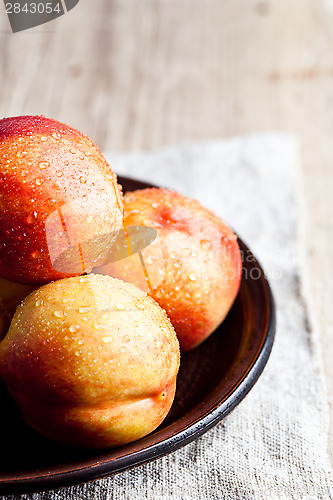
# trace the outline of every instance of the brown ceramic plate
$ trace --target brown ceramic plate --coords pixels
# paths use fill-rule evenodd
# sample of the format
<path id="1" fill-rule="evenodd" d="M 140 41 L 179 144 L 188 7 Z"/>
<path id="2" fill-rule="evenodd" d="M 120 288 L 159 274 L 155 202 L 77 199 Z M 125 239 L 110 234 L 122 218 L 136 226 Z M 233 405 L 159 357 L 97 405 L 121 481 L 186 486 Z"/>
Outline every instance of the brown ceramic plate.
<path id="1" fill-rule="evenodd" d="M 215 425 L 234 409 L 250 390 L 262 372 L 270 354 L 275 330 L 275 315 L 273 298 L 262 268 L 243 242 L 239 241 L 244 258 L 242 283 L 239 294 L 226 320 L 201 346 L 182 356 L 175 400 L 168 417 L 154 433 L 130 445 L 107 451 L 72 451 L 56 445 L 39 436 L 25 424 L 4 388 L 0 388 L 1 407 L 0 422 L 1 442 L 0 465 L 0 494 L 19 493 L 50 489 L 91 480 L 123 471 L 145 463 L 174 451 L 195 439 Z M 119 177 L 125 191 L 148 187 L 145 183 Z"/>

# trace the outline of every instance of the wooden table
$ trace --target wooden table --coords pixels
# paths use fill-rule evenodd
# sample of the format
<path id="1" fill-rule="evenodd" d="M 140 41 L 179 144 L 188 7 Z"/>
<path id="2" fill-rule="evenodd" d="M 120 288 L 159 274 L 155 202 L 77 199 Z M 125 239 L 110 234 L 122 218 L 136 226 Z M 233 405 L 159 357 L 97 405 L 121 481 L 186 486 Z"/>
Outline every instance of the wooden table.
<path id="1" fill-rule="evenodd" d="M 224 137 L 268 130 L 284 131 L 300 135 L 302 142 L 302 163 L 307 219 L 304 241 L 313 310 L 321 330 L 324 362 L 331 408 L 331 423 L 333 428 L 333 344 L 331 340 L 333 327 L 332 282 L 333 213 L 331 200 L 333 176 L 333 0 L 82 0 L 75 8 L 64 16 L 43 26 L 12 35 L 2 1 L 0 7 L 0 115 L 42 114 L 64 121 L 86 133 L 104 150 L 128 150 L 157 147 L 174 142 Z M 333 452 L 333 431 L 329 449 Z"/>

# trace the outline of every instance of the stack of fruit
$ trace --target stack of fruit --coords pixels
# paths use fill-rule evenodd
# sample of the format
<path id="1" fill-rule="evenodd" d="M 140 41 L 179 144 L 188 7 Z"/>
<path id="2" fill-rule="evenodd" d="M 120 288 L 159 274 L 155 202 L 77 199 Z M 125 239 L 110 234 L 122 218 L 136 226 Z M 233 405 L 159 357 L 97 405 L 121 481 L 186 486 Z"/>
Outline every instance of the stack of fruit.
<path id="1" fill-rule="evenodd" d="M 238 292 L 241 275 L 241 255 L 235 235 L 219 218 L 195 201 L 172 191 L 154 188 L 123 194 L 117 178 L 97 148 L 87 137 L 66 125 L 44 117 L 25 116 L 0 120 L 0 340 L 0 375 L 27 422 L 45 437 L 67 445 L 97 448 L 117 446 L 139 439 L 157 428 L 168 413 L 174 398 L 181 353 L 197 346 L 207 338 L 225 318 Z"/>

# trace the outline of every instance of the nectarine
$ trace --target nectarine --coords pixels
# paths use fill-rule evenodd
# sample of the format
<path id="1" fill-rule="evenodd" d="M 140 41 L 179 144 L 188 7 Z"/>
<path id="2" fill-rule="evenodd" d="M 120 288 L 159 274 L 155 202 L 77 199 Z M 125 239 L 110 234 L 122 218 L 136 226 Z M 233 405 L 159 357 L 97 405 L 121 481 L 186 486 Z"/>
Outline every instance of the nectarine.
<path id="1" fill-rule="evenodd" d="M 94 265 L 103 261 L 109 250 L 112 234 L 122 226 L 123 210 L 122 194 L 115 175 L 98 149 L 89 139 L 75 129 L 51 119 L 40 116 L 22 116 L 0 120 L 0 277 L 21 283 L 32 284 L 41 284 L 57 279 L 80 274 L 91 270 Z"/>
<path id="2" fill-rule="evenodd" d="M 135 286 L 113 278 L 91 274 L 87 276 L 69 278 L 50 283 L 34 291 L 18 306 L 7 335 L 0 344 L 0 374 L 27 422 L 44 436 L 63 444 L 81 447 L 98 448 L 121 445 L 138 439 L 153 431 L 164 419 L 170 408 L 174 398 L 179 361 L 179 344 L 173 328 L 165 313 L 155 301 Z"/>
<path id="3" fill-rule="evenodd" d="M 124 226 L 147 226 L 156 229 L 158 235 L 156 240 L 143 251 L 144 263 L 134 256 L 130 259 L 109 263 L 96 269 L 96 272 L 120 278 L 144 289 L 149 286 L 148 294 L 156 300 L 166 311 L 176 331 L 183 352 L 195 347 L 205 340 L 225 318 L 231 307 L 239 290 L 242 266 L 240 249 L 235 234 L 220 218 L 194 200 L 171 190 L 153 188 L 127 193 L 124 197 L 125 215 Z M 143 263 L 145 268 L 145 273 L 141 272 Z"/>

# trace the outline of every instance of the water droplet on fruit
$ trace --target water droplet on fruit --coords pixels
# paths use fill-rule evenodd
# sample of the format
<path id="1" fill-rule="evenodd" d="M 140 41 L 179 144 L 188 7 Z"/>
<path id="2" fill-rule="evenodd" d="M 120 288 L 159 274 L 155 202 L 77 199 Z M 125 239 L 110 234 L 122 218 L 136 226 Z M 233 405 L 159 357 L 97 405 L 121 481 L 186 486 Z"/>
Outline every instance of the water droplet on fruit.
<path id="1" fill-rule="evenodd" d="M 123 353 L 127 352 L 126 351 L 126 349 L 124 346 L 120 348 L 120 352 Z"/>
<path id="2" fill-rule="evenodd" d="M 61 134 L 57 132 L 54 132 L 51 134 L 54 139 L 59 140 L 61 139 Z"/>
<path id="3" fill-rule="evenodd" d="M 44 169 L 49 167 L 50 165 L 51 164 L 47 161 L 40 161 L 38 165 L 40 169 Z"/>
<path id="4" fill-rule="evenodd" d="M 193 272 L 191 272 L 188 277 L 190 279 L 188 280 L 194 281 L 198 278 L 197 277 L 195 273 Z"/>
<path id="5" fill-rule="evenodd" d="M 120 311 L 124 311 L 126 308 L 126 306 L 125 305 L 121 303 L 117 303 L 115 307 L 116 307 L 116 309 Z"/>
<path id="6" fill-rule="evenodd" d="M 79 308 L 79 313 L 85 314 L 85 313 L 90 311 L 92 309 L 89 307 L 83 307 Z"/>
<path id="7" fill-rule="evenodd" d="M 181 265 L 179 261 L 177 261 L 176 263 L 175 261 L 174 267 L 179 268 L 180 268 Z"/>
<path id="8" fill-rule="evenodd" d="M 18 151 L 16 155 L 16 157 L 21 158 L 25 157 L 27 154 L 27 152 L 25 151 Z"/>
<path id="9" fill-rule="evenodd" d="M 76 351 L 75 354 L 75 356 L 78 356 L 76 357 L 80 356 L 80 352 L 78 351 Z"/>
<path id="10" fill-rule="evenodd" d="M 177 253 L 173 251 L 171 252 L 170 253 L 170 257 L 171 259 L 175 259 L 177 254 L 175 254 Z"/>
<path id="11" fill-rule="evenodd" d="M 139 310 L 144 310 L 145 308 L 144 304 L 140 303 L 142 302 L 138 302 L 137 301 L 136 306 Z"/>
<path id="12" fill-rule="evenodd" d="M 42 142 L 45 142 L 49 139 L 45 136 L 41 136 L 40 138 Z"/>
<path id="13" fill-rule="evenodd" d="M 74 333 L 75 332 L 79 330 L 79 326 L 77 325 L 71 325 L 69 328 L 70 332 Z"/>
<path id="14" fill-rule="evenodd" d="M 82 198 L 83 202 L 86 202 L 88 200 L 88 196 L 87 195 L 83 195 Z"/>
<path id="15" fill-rule="evenodd" d="M 43 179 L 37 178 L 35 181 L 35 182 L 37 185 L 41 185 L 43 181 L 41 180 Z"/>
<path id="16" fill-rule="evenodd" d="M 106 336 L 101 338 L 102 342 L 107 343 L 111 343 L 113 341 L 113 337 L 111 336 Z"/>
<path id="17" fill-rule="evenodd" d="M 93 325 L 96 330 L 100 330 L 105 329 L 105 326 L 100 323 L 95 322 L 94 325 Z"/>
<path id="18" fill-rule="evenodd" d="M 79 178 L 81 184 L 85 184 L 86 182 L 86 178 L 82 176 Z"/>
<path id="19" fill-rule="evenodd" d="M 77 150 L 75 148 L 71 148 L 70 147 L 69 152 L 74 155 L 75 153 L 76 155 Z"/>
<path id="20" fill-rule="evenodd" d="M 85 151 L 84 154 L 87 158 L 88 157 L 92 155 L 91 154 L 89 151 Z"/>
<path id="21" fill-rule="evenodd" d="M 56 176 L 59 178 L 63 176 L 63 172 L 59 170 L 60 171 L 56 171 Z"/>
<path id="22" fill-rule="evenodd" d="M 63 318 L 64 316 L 64 312 L 60 310 L 56 310 L 55 312 L 54 310 L 54 315 L 58 318 Z"/>
<path id="23" fill-rule="evenodd" d="M 24 170 L 22 170 L 21 173 L 22 176 L 24 177 L 28 175 L 28 171 Z"/>
<path id="24" fill-rule="evenodd" d="M 185 257 L 189 257 L 191 254 L 191 250 L 187 248 L 184 248 L 182 251 L 182 255 Z"/>
<path id="25" fill-rule="evenodd" d="M 35 305 L 37 307 L 41 306 L 43 304 L 43 300 L 41 299 L 37 299 Z"/>
<path id="26" fill-rule="evenodd" d="M 107 314 L 103 314 L 102 317 L 102 319 L 107 320 L 109 319 L 109 316 Z"/>
<path id="27" fill-rule="evenodd" d="M 208 251 L 212 248 L 212 244 L 209 240 L 203 239 L 200 243 L 202 248 L 204 251 Z"/>
<path id="28" fill-rule="evenodd" d="M 139 322 L 137 321 L 133 321 L 133 325 L 135 328 L 139 327 Z"/>

